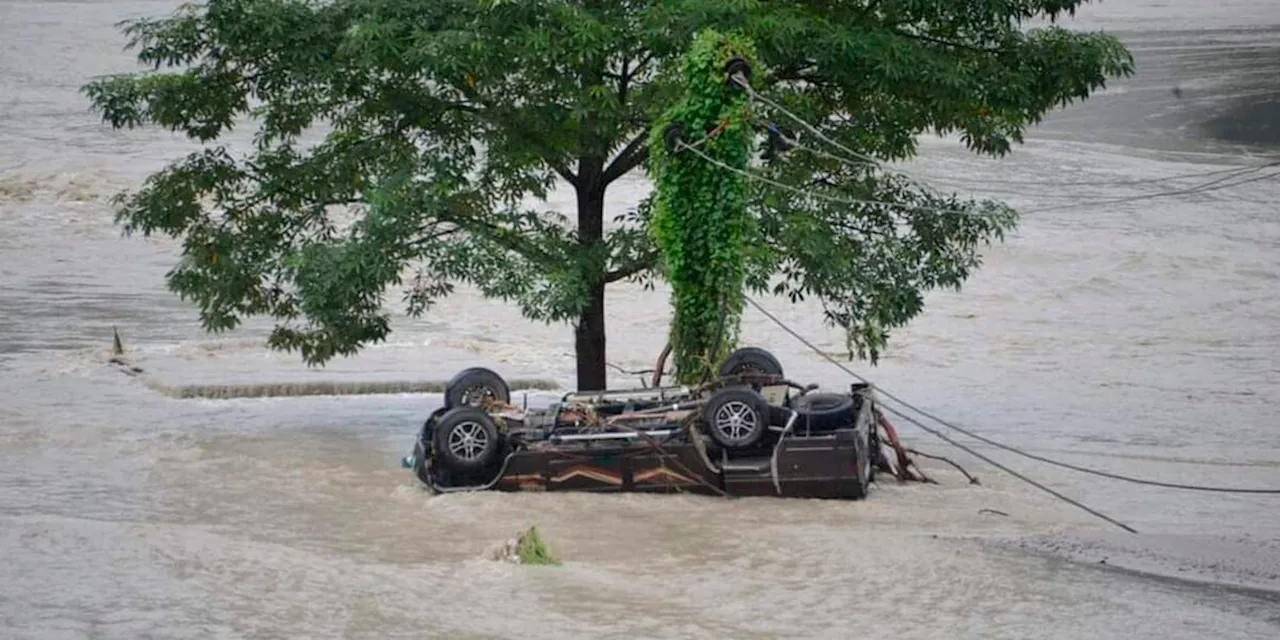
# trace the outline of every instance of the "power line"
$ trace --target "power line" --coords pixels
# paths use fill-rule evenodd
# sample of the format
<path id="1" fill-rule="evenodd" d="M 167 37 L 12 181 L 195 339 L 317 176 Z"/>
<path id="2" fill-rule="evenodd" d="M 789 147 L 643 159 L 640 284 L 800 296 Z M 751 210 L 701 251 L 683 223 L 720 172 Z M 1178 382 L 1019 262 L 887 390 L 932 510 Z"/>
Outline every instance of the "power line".
<path id="1" fill-rule="evenodd" d="M 963 451 L 1020 480 L 1086 512 L 1132 533 L 1138 533 L 1135 529 L 1084 504 L 1019 473 L 964 444 L 960 443 L 938 430 L 927 426 L 917 420 L 886 405 L 885 409 Z M 824 352 L 793 330 L 778 318 L 766 310 L 750 297 L 743 295 L 744 299 L 771 320 L 778 326 L 815 352 L 856 379 L 870 385 L 870 381 L 851 370 Z M 885 395 L 891 397 L 888 393 L 881 391 Z M 897 401 L 907 406 L 905 402 Z"/>
<path id="2" fill-rule="evenodd" d="M 1135 186 L 1150 184 L 1155 184 L 1195 178 L 1206 178 L 1225 174 L 1244 173 L 1267 168 L 1280 167 L 1280 161 L 1274 161 L 1252 166 L 1239 166 L 1211 171 L 1191 172 L 1156 178 L 1138 178 L 1126 180 L 1113 180 L 1109 181 L 1091 180 L 1056 182 L 1047 182 L 1043 180 L 1003 180 L 984 178 L 982 183 L 999 185 L 1043 187 L 1047 186 L 1062 187 L 1112 187 Z M 955 180 L 934 178 L 943 182 L 955 182 Z"/>
<path id="3" fill-rule="evenodd" d="M 810 191 L 732 166 L 714 158 L 697 148 L 678 140 L 678 151 L 689 150 L 708 163 L 719 168 L 759 182 L 803 196 L 825 200 L 836 203 L 857 206 L 884 206 L 907 210 L 948 215 L 962 215 L 981 218 L 1002 217 L 998 214 L 977 213 L 958 209 L 948 209 L 891 202 L 841 197 Z"/>
<path id="4" fill-rule="evenodd" d="M 1050 206 L 1029 210 L 1023 213 L 1040 213 L 1050 211 L 1054 211 L 1084 206 L 1120 204 L 1137 201 L 1182 195 L 1190 195 L 1225 189 L 1280 176 L 1280 172 L 1275 172 L 1227 184 L 1219 184 L 1225 181 L 1249 173 L 1260 171 L 1269 166 L 1263 165 L 1192 187 L 1182 189 L 1104 200 L 1093 200 L 1077 203 Z"/>
<path id="5" fill-rule="evenodd" d="M 1055 197 L 1069 197 L 1077 199 L 1074 203 L 1029 210 L 1022 213 L 1035 213 L 1063 208 L 1101 204 L 1114 204 L 1149 198 L 1164 197 L 1174 195 L 1186 195 L 1211 191 L 1261 180 L 1280 174 L 1271 174 L 1210 189 L 1208 187 L 1228 180 L 1274 167 L 1280 167 L 1280 161 L 1249 167 L 1236 167 L 1225 170 L 1188 174 L 1184 177 L 1208 177 L 1221 175 L 1223 177 L 1191 187 L 1168 191 L 1120 198 L 1103 198 L 1081 199 L 1077 196 L 1062 194 Z M 775 133 L 785 142 L 793 147 L 809 153 L 844 163 L 858 165 L 842 157 L 820 149 L 808 146 L 784 134 L 770 123 L 765 123 L 768 128 Z M 996 192 L 1025 197 L 1044 197 L 1044 194 L 1032 196 L 1014 191 L 994 191 Z M 1115 185 L 1127 184 L 1123 182 L 1115 182 Z M 1145 182 L 1140 180 L 1132 184 Z M 921 185 L 931 189 L 928 185 Z"/>
<path id="6" fill-rule="evenodd" d="M 1138 533 L 1136 529 L 1130 526 L 1044 485 L 1003 465 L 967 446 L 956 441 L 940 431 L 933 429 L 898 411 L 886 406 L 887 411 L 901 418 L 934 435 L 940 439 L 1006 473 L 1063 501 L 1131 533 Z"/>
<path id="7" fill-rule="evenodd" d="M 744 89 L 752 101 L 760 102 L 782 113 L 822 140 L 850 155 L 854 160 L 804 145 L 781 132 L 777 127 L 770 124 L 769 128 L 785 142 L 808 152 L 853 165 L 869 164 L 889 173 L 896 173 L 917 183 L 932 191 L 933 188 L 903 171 L 891 171 L 875 158 L 856 152 L 825 134 L 818 128 L 776 102 L 762 96 L 752 88 L 744 76 L 739 73 L 731 76 L 732 80 Z M 1028 210 L 1020 213 L 1036 213 L 1099 204 L 1117 204 L 1152 198 L 1191 194 L 1215 190 L 1206 188 L 1226 180 L 1273 167 L 1280 167 L 1280 160 L 1250 167 L 1239 167 L 1195 174 L 1186 174 L 1162 178 L 1115 182 L 1114 185 L 1157 183 L 1180 178 L 1207 177 L 1228 174 L 1221 178 L 1193 187 L 1162 192 L 1109 200 L 1094 200 Z M 751 178 L 767 182 L 781 188 L 797 190 L 789 185 L 784 185 L 751 173 Z M 1096 186 L 1097 182 L 1062 183 L 1063 186 Z M 1270 174 L 1256 179 L 1231 184 L 1226 186 L 1238 186 L 1280 174 Z M 880 205 L 895 206 L 895 203 L 879 202 Z M 865 200 L 859 204 L 871 204 Z"/>
<path id="8" fill-rule="evenodd" d="M 933 420 L 946 427 L 994 447 L 1038 461 L 1075 471 L 1126 482 L 1150 486 L 1186 490 L 1222 493 L 1275 495 L 1280 493 L 1278 489 L 1257 489 L 1209 486 L 1162 482 L 1122 475 L 1063 462 L 1023 451 L 968 430 L 917 407 L 877 386 L 877 391 L 905 407 Z M 810 349 L 856 379 L 867 384 L 872 384 L 869 380 L 853 371 L 801 336 L 751 298 L 743 296 L 749 303 L 785 331 L 790 334 Z M 924 428 L 918 421 L 910 420 L 915 424 Z"/>
<path id="9" fill-rule="evenodd" d="M 959 209 L 947 209 L 885 201 L 841 197 L 803 189 L 750 171 L 729 165 L 682 141 L 677 141 L 678 151 L 689 150 L 709 164 L 743 177 L 803 196 L 815 198 L 831 202 L 856 206 L 879 206 L 944 215 L 963 215 L 982 218 L 998 217 L 999 214 L 978 213 Z M 1119 204 L 1136 201 L 1209 192 L 1273 178 L 1280 173 L 1271 173 L 1227 184 L 1221 183 L 1244 174 L 1264 170 L 1267 164 L 1249 169 L 1193 187 L 1121 198 L 1093 200 L 1050 206 L 1019 211 L 1021 215 L 1099 205 Z"/>
<path id="10" fill-rule="evenodd" d="M 730 77 L 734 82 L 743 88 L 751 100 L 761 102 L 783 113 L 822 140 L 848 154 L 852 157 L 887 171 L 877 159 L 855 151 L 828 136 L 818 128 L 802 118 L 794 114 L 779 104 L 757 93 L 747 80 L 741 73 L 735 73 Z M 916 182 L 921 182 L 905 172 L 898 171 L 899 174 Z"/>
<path id="11" fill-rule="evenodd" d="M 1170 483 L 1127 476 L 1067 463 L 1025 452 L 965 429 L 923 410 L 878 387 L 883 395 L 920 414 L 948 428 L 995 447 L 1038 461 L 1083 473 L 1148 486 L 1210 492 L 1244 494 L 1280 494 L 1277 489 L 1251 489 Z M 1114 204 L 1154 198 L 1207 192 L 1276 177 L 1279 173 L 1272 173 L 1226 184 L 1222 183 L 1278 165 L 1279 161 L 1254 167 L 1211 172 L 1205 175 L 1227 175 L 1193 187 L 1115 199 L 1046 207 L 1025 212 L 1033 213 L 1070 208 L 1083 205 Z M 913 206 L 896 203 L 835 197 L 806 192 L 800 188 L 726 164 L 704 153 L 693 145 L 677 140 L 678 151 L 690 150 L 704 160 L 724 170 L 802 195 L 855 205 L 890 206 L 951 214 L 979 215 L 966 211 Z M 735 74 L 732 79 L 743 87 L 750 96 L 783 112 L 822 139 L 850 154 L 878 167 L 878 161 L 857 153 L 825 135 L 820 130 L 779 105 L 757 94 L 742 75 Z M 871 382 L 834 359 L 797 333 L 751 298 L 743 295 L 749 303 L 780 327 L 815 352 L 851 376 L 867 384 Z M 916 420 L 894 411 L 909 421 L 1005 471 L 1124 528 L 1128 527 L 1048 489 L 943 436 L 939 431 L 927 427 Z M 809 150 L 844 162 L 848 160 L 823 151 Z M 799 145 L 783 136 L 786 141 Z"/>
<path id="12" fill-rule="evenodd" d="M 1253 166 L 1234 167 L 1230 169 L 1183 174 L 1166 178 L 1133 180 L 1129 181 L 1057 183 L 1053 186 L 1121 186 L 1159 183 L 1176 179 L 1222 177 L 1202 184 L 1170 191 L 1151 194 L 1142 194 L 1133 198 L 1158 197 L 1198 193 L 1204 190 L 1213 190 L 1204 188 L 1227 180 L 1274 167 L 1280 167 L 1280 160 Z M 791 147 L 816 155 L 847 164 L 858 166 L 861 163 L 852 163 L 847 159 L 824 150 L 809 146 L 784 134 L 772 123 L 764 122 L 765 126 Z M 1025 197 L 1041 197 L 1074 198 L 1077 202 L 1069 206 L 1082 206 L 1090 204 L 1107 204 L 1115 198 L 1097 197 L 1082 199 L 1073 194 L 1042 194 L 1030 195 L 1016 191 L 983 188 L 983 191 Z M 984 180 L 984 184 L 992 182 L 999 184 L 1008 184 L 1007 182 Z M 1254 181 L 1248 180 L 1226 186 L 1235 186 Z M 1053 210 L 1049 208 L 1030 211 Z M 1127 197 L 1119 201 L 1128 201 Z M 1038 186 L 1045 186 L 1042 181 Z M 947 188 L 957 188 L 953 185 Z M 931 189 L 928 185 L 922 185 Z"/>
<path id="13" fill-rule="evenodd" d="M 856 166 L 870 165 L 890 174 L 897 174 L 927 189 L 933 190 L 929 185 L 905 173 L 891 171 L 871 157 L 863 155 L 858 156 L 859 161 L 855 162 L 842 156 L 814 147 L 808 146 L 782 132 L 778 127 L 770 122 L 764 121 L 765 127 L 783 141 L 792 147 L 844 164 Z M 799 117 L 779 107 L 783 111 L 793 118 L 799 120 Z"/>

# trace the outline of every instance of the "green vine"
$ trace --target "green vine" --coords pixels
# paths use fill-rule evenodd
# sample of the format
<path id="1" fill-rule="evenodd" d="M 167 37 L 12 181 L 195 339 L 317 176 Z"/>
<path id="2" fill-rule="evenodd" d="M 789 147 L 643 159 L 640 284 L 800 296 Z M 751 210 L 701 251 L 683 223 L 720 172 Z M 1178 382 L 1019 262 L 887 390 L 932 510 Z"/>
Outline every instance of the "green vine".
<path id="1" fill-rule="evenodd" d="M 681 67 L 686 95 L 656 120 L 649 142 L 651 157 L 647 168 L 655 186 L 654 207 L 650 230 L 662 257 L 662 270 L 672 289 L 674 317 L 670 336 L 678 380 L 687 384 L 698 380 L 727 355 L 737 342 L 745 275 L 746 243 L 751 223 L 746 207 L 747 188 L 740 176 L 715 165 L 676 142 L 677 138 L 715 160 L 735 168 L 746 169 L 753 135 L 749 122 L 747 92 L 727 78 L 726 63 L 737 56 L 754 68 L 754 45 L 743 37 L 707 30 L 698 34 Z"/>

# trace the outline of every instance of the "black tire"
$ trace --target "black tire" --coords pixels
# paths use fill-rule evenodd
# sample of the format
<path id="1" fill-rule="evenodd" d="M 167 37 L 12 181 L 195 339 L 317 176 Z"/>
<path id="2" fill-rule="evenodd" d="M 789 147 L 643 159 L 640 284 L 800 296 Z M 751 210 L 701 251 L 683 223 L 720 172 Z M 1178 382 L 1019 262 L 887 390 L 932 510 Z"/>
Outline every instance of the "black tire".
<path id="1" fill-rule="evenodd" d="M 812 392 L 800 396 L 792 401 L 792 409 L 799 414 L 797 426 L 815 430 L 830 430 L 854 426 L 857 416 L 857 404 L 852 396 L 840 393 L 820 392 Z"/>
<path id="2" fill-rule="evenodd" d="M 719 376 L 725 377 L 747 373 L 760 373 L 779 376 L 783 376 L 783 369 L 780 363 L 769 351 L 756 347 L 741 347 L 730 354 L 719 367 Z"/>
<path id="3" fill-rule="evenodd" d="M 748 448 L 758 443 L 768 430 L 770 413 L 768 403 L 761 394 L 752 389 L 744 387 L 732 387 L 719 390 L 712 394 L 703 409 L 702 415 L 704 428 L 708 435 L 720 446 L 730 450 Z"/>
<path id="4" fill-rule="evenodd" d="M 424 446 L 429 446 L 432 441 L 434 430 L 438 424 L 439 419 L 448 409 L 444 407 L 439 407 L 432 412 L 425 421 L 419 433 L 419 439 Z"/>
<path id="5" fill-rule="evenodd" d="M 510 403 L 510 389 L 505 380 L 497 373 L 489 369 L 481 367 L 472 367 L 458 372 L 445 386 L 445 407 L 449 409 L 460 406 L 479 406 L 480 399 L 486 397 L 505 403 Z"/>
<path id="6" fill-rule="evenodd" d="M 468 406 L 459 406 L 449 410 L 441 417 L 434 430 L 433 437 L 433 452 L 449 471 L 462 473 L 476 471 L 487 467 L 498 457 L 500 444 L 498 430 L 492 418 L 482 410 Z"/>

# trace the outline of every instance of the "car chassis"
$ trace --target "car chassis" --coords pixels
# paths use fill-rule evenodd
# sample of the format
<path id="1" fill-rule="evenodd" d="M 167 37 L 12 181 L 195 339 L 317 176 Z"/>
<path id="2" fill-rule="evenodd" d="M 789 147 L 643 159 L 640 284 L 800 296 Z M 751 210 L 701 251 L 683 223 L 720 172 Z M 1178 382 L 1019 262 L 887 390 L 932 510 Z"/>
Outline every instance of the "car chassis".
<path id="1" fill-rule="evenodd" d="M 494 371 L 479 366 L 461 371 L 446 386 L 444 405 L 432 413 L 419 432 L 413 452 L 404 462 L 426 486 L 439 493 L 484 490 L 514 491 L 681 492 L 724 495 L 864 499 L 882 455 L 873 392 L 867 384 L 852 384 L 848 392 L 819 392 L 816 385 L 803 386 L 784 377 L 776 358 L 762 349 L 747 346 L 732 353 L 720 367 L 719 376 L 702 384 L 569 393 L 545 410 L 513 407 L 507 383 Z"/>

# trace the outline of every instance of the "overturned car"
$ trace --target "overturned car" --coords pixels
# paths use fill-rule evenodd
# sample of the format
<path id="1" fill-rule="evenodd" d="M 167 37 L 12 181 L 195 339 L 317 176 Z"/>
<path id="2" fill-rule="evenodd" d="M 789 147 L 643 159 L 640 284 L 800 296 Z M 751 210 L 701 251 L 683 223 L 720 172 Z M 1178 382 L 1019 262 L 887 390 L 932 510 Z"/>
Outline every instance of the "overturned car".
<path id="1" fill-rule="evenodd" d="M 719 376 L 697 386 L 680 385 L 567 394 L 547 408 L 531 409 L 513 406 L 507 382 L 493 370 L 477 367 L 460 371 L 447 385 L 444 405 L 427 418 L 405 463 L 425 485 L 438 492 L 485 490 L 521 491 L 682 492 L 728 495 L 859 499 L 865 497 L 881 456 L 873 393 L 866 384 L 853 384 L 847 392 L 818 391 L 817 385 L 803 386 L 786 378 L 776 358 L 762 349 L 747 346 L 732 353 L 718 370 Z"/>

